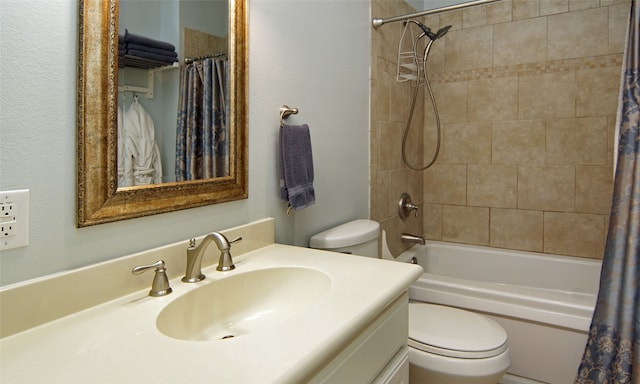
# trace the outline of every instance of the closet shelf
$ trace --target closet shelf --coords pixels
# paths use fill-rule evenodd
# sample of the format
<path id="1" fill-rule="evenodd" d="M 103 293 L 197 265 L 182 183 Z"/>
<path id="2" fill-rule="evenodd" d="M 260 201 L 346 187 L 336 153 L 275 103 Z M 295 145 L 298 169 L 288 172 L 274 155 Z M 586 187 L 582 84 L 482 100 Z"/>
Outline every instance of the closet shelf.
<path id="1" fill-rule="evenodd" d="M 147 68 L 147 73 L 146 78 L 147 82 L 146 87 L 139 86 L 133 85 L 118 85 L 118 92 L 129 92 L 144 93 L 147 99 L 153 99 L 154 95 L 154 78 L 156 73 L 179 68 L 179 63 L 175 61 L 175 63 L 167 65 Z M 146 69 L 138 66 L 130 66 L 125 64 L 120 68 L 132 67 L 140 69 Z"/>

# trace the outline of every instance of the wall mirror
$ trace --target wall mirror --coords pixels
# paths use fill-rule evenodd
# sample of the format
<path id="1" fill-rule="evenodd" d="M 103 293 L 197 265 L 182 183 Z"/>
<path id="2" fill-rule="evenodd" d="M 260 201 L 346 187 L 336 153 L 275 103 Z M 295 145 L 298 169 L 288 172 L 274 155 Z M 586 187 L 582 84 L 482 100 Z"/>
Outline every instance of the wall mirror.
<path id="1" fill-rule="evenodd" d="M 169 178 L 157 183 L 119 184 L 118 165 L 119 144 L 118 137 L 119 104 L 139 97 L 143 102 L 147 91 L 123 91 L 123 85 L 118 83 L 122 76 L 119 70 L 119 37 L 126 32 L 119 29 L 119 11 L 120 5 L 118 0 L 80 0 L 79 5 L 79 34 L 77 118 L 77 226 L 81 227 L 241 199 L 248 198 L 247 149 L 248 129 L 247 125 L 248 69 L 247 0 L 228 0 L 227 8 L 228 35 L 226 40 L 227 72 L 228 78 L 225 103 L 227 125 L 226 140 L 226 170 L 223 174 L 179 181 Z M 161 3 L 178 6 L 181 0 Z M 178 66 L 184 65 L 184 59 L 180 57 Z M 176 125 L 176 110 L 171 123 Z M 185 39 L 180 30 L 181 39 Z"/>

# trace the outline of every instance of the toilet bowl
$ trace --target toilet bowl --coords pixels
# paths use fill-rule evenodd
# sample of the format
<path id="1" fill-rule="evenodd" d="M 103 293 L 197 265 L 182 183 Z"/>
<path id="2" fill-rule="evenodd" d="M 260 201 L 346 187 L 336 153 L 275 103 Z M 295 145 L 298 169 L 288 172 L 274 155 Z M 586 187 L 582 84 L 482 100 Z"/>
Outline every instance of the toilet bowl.
<path id="1" fill-rule="evenodd" d="M 409 307 L 409 336 L 408 340 L 410 384 L 497 384 L 510 365 L 509 351 L 506 332 L 499 324 L 486 316 L 455 308 L 439 305 L 415 302 L 410 302 Z M 355 220 L 318 233 L 310 238 L 310 247 L 351 254 L 379 258 L 394 259 L 386 245 L 384 230 L 380 247 L 380 228 L 378 223 L 370 220 Z"/>

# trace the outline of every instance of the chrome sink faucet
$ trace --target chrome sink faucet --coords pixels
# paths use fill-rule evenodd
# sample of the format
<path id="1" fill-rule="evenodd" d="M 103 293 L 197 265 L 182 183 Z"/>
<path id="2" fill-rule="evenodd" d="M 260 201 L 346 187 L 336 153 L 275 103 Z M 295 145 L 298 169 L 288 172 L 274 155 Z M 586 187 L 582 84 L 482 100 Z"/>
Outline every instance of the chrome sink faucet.
<path id="1" fill-rule="evenodd" d="M 205 249 L 210 242 L 214 241 L 221 253 L 216 271 L 229 271 L 235 269 L 230 251 L 231 244 L 236 242 L 242 240 L 242 237 L 238 237 L 230 241 L 221 233 L 217 232 L 213 232 L 206 235 L 200 244 L 196 245 L 195 239 L 190 239 L 190 244 L 187 250 L 187 263 L 185 276 L 182 279 L 183 282 L 193 283 L 205 279 L 205 275 L 201 271 L 202 261 Z"/>

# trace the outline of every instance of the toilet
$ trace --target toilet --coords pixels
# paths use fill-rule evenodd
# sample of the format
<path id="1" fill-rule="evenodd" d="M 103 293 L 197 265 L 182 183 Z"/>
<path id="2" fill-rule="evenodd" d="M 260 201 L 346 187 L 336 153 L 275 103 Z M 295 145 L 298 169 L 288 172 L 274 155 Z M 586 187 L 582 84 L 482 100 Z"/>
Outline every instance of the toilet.
<path id="1" fill-rule="evenodd" d="M 410 370 L 410 384 L 497 384 L 510 365 L 509 351 L 506 331 L 495 321 L 485 316 L 468 311 L 446 306 L 417 302 L 409 302 L 409 335 L 408 342 Z M 345 223 L 312 236 L 309 243 L 310 247 L 355 255 L 380 258 L 381 254 L 390 254 L 383 240 L 382 249 L 379 244 L 380 226 L 374 221 L 361 219 Z"/>

